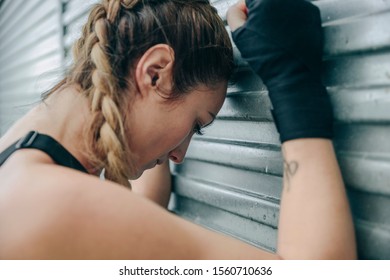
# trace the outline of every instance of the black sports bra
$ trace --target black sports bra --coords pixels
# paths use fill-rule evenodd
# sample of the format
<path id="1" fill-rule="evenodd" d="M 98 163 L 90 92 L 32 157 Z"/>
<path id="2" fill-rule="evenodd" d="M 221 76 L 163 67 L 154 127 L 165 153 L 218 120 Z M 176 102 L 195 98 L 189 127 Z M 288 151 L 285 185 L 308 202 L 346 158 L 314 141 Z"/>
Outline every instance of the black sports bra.
<path id="1" fill-rule="evenodd" d="M 27 135 L 23 137 L 7 148 L 7 149 L 0 153 L 0 166 L 6 161 L 11 154 L 18 150 L 27 148 L 40 150 L 44 152 L 52 158 L 54 162 L 60 165 L 78 170 L 83 172 L 88 173 L 84 166 L 68 151 L 64 148 L 61 144 L 51 137 L 47 135 L 41 134 L 35 131 L 30 131 Z"/>

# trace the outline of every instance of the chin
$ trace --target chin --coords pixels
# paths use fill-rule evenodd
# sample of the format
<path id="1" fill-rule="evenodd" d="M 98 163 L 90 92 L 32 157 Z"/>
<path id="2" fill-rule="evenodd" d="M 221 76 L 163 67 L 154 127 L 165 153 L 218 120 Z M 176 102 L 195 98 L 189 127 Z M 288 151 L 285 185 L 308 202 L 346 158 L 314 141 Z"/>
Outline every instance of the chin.
<path id="1" fill-rule="evenodd" d="M 140 178 L 146 170 L 148 170 L 154 168 L 156 165 L 157 160 L 156 162 L 154 162 L 140 168 L 137 168 L 133 174 L 132 174 L 130 179 L 128 180 L 136 180 Z"/>
<path id="2" fill-rule="evenodd" d="M 127 180 L 135 180 L 139 179 L 142 175 L 144 171 L 143 169 L 135 168 L 134 170 L 133 168 L 128 176 L 130 178 Z"/>
<path id="3" fill-rule="evenodd" d="M 130 175 L 132 176 L 128 179 L 131 180 L 135 180 L 139 179 L 142 175 L 144 171 L 144 170 L 140 171 L 137 171 L 137 173 Z"/>

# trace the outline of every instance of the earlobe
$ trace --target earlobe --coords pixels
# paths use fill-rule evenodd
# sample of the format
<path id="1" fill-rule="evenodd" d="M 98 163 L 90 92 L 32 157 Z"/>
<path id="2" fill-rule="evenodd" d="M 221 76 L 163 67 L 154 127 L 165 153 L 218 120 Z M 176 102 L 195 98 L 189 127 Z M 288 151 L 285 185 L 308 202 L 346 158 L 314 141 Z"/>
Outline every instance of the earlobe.
<path id="1" fill-rule="evenodd" d="M 173 49 L 169 46 L 165 44 L 160 44 L 152 47 L 147 51 L 145 53 L 137 63 L 136 71 L 135 75 L 136 83 L 141 95 L 145 95 L 152 91 L 154 92 L 158 91 L 165 94 L 171 92 L 172 86 L 172 75 L 174 59 L 174 53 Z"/>

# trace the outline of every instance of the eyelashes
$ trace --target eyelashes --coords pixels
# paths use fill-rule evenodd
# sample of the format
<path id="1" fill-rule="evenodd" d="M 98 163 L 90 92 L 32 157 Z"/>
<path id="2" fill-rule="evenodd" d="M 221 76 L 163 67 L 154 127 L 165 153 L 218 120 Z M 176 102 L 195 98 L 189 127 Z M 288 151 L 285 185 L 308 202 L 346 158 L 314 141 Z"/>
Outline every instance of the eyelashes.
<path id="1" fill-rule="evenodd" d="M 196 133 L 198 135 L 204 135 L 204 133 L 203 129 L 213 124 L 214 120 L 215 120 L 215 116 L 211 113 L 210 114 L 213 118 L 209 123 L 205 125 L 201 125 L 201 124 L 198 120 L 195 124 L 193 129 L 193 133 Z"/>
<path id="2" fill-rule="evenodd" d="M 194 128 L 193 130 L 195 134 L 196 133 L 198 135 L 204 135 L 204 133 L 200 124 L 198 123 L 197 123 Z"/>

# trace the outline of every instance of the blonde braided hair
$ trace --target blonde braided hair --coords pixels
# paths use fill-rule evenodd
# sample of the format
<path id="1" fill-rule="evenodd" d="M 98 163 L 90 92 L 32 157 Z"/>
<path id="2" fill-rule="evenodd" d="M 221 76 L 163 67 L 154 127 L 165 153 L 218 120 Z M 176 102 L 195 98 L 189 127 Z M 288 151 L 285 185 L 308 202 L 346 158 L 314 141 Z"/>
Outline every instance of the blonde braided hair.
<path id="1" fill-rule="evenodd" d="M 92 120 L 87 135 L 89 135 L 87 147 L 91 147 L 90 157 L 94 165 L 105 168 L 105 177 L 126 186 L 130 186 L 129 179 L 132 173 L 130 158 L 130 152 L 127 141 L 123 122 L 123 113 L 119 108 L 122 101 L 118 80 L 113 73 L 112 64 L 109 57 L 110 53 L 109 33 L 114 25 L 120 11 L 122 2 L 119 0 L 107 0 L 100 4 L 96 5 L 90 15 L 88 22 L 84 28 L 82 37 L 76 44 L 74 55 L 74 60 L 85 59 L 86 62 L 90 56 L 91 68 L 91 83 L 88 90 L 85 92 L 90 101 L 92 114 Z M 123 1 L 124 8 L 132 8 L 138 1 Z M 84 49 L 84 54 L 79 52 Z"/>
<path id="2" fill-rule="evenodd" d="M 172 74 L 173 82 L 169 100 L 179 98 L 201 85 L 212 86 L 221 81 L 227 81 L 233 70 L 233 55 L 231 43 L 223 22 L 218 16 L 216 11 L 207 0 L 102 0 L 102 2 L 94 6 L 83 29 L 82 36 L 75 42 L 73 50 L 73 65 L 65 79 L 59 83 L 43 96 L 44 99 L 63 86 L 76 85 L 80 88 L 80 92 L 88 98 L 92 115 L 91 122 L 86 128 L 85 139 L 89 162 L 96 170 L 105 169 L 105 178 L 129 187 L 128 178 L 135 176 L 135 169 L 132 162 L 134 158 L 129 146 L 129 128 L 124 124 L 132 101 L 131 94 L 137 90 L 134 77 L 135 64 L 147 50 L 157 44 L 168 44 L 175 52 Z"/>

